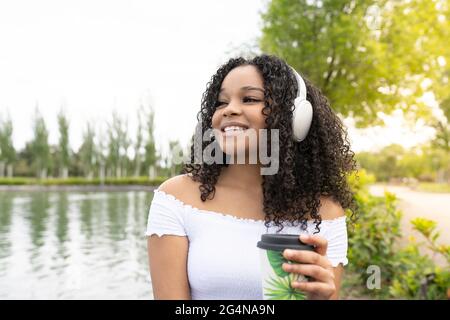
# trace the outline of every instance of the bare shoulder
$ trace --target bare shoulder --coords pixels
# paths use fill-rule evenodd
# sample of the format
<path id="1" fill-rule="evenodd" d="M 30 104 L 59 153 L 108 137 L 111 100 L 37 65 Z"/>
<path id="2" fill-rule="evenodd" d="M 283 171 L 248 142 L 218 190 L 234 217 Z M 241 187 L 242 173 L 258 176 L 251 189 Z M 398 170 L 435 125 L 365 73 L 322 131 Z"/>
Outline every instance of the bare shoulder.
<path id="1" fill-rule="evenodd" d="M 198 191 L 199 183 L 193 181 L 191 177 L 186 174 L 181 174 L 183 175 L 178 175 L 168 179 L 161 184 L 158 189 L 168 194 L 170 194 L 179 199 L 188 203 Z"/>
<path id="2" fill-rule="evenodd" d="M 345 212 L 340 203 L 336 201 L 331 197 L 322 196 L 320 199 L 321 205 L 319 209 L 319 213 L 321 216 L 323 220 L 330 220 L 345 216 Z"/>

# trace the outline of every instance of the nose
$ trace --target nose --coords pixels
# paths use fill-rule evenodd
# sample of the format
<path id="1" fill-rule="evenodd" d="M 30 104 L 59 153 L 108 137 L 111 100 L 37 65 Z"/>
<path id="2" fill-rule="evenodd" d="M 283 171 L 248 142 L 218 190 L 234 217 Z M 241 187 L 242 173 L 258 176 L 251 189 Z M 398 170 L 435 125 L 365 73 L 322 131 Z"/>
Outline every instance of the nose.
<path id="1" fill-rule="evenodd" d="M 239 115 L 242 113 L 241 106 L 240 108 L 239 103 L 236 103 L 232 101 L 230 101 L 225 108 L 224 107 L 223 114 L 224 116 Z"/>

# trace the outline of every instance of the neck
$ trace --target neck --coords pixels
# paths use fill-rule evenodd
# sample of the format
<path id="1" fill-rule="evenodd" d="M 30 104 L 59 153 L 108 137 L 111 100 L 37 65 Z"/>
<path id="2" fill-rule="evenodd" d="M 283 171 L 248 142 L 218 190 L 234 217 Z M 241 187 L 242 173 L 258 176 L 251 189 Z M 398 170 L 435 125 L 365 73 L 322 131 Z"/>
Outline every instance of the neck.
<path id="1" fill-rule="evenodd" d="M 230 164 L 229 166 L 223 168 L 218 181 L 221 185 L 241 189 L 260 191 L 262 187 L 263 178 L 260 172 L 261 165 L 257 164 Z"/>

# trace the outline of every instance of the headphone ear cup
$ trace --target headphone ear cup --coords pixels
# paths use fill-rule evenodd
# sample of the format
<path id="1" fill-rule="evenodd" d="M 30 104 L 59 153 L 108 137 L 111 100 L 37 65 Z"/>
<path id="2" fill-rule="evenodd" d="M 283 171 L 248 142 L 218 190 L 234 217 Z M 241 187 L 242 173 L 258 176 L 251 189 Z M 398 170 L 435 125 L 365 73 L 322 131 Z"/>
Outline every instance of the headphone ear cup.
<path id="1" fill-rule="evenodd" d="M 313 113 L 312 105 L 309 101 L 299 97 L 294 101 L 293 124 L 292 122 L 293 133 L 294 139 L 299 142 L 305 139 L 307 135 L 311 125 Z"/>

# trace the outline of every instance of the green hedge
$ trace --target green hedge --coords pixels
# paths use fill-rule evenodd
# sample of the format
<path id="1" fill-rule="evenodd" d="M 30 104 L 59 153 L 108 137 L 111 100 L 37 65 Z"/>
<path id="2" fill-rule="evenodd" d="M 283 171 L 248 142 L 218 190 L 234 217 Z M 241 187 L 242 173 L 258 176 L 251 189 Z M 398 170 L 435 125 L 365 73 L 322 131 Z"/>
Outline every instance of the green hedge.
<path id="1" fill-rule="evenodd" d="M 82 177 L 71 177 L 66 179 L 58 178 L 39 179 L 33 178 L 13 177 L 15 178 L 0 178 L 0 185 L 10 185 L 14 186 L 21 185 L 41 185 L 48 186 L 61 185 L 65 186 L 70 185 L 101 185 L 101 182 L 99 178 L 89 179 Z M 158 186 L 168 178 L 166 177 L 158 177 L 154 179 L 150 179 L 147 177 L 125 177 L 121 178 L 104 178 L 104 185 L 135 185 Z"/>

